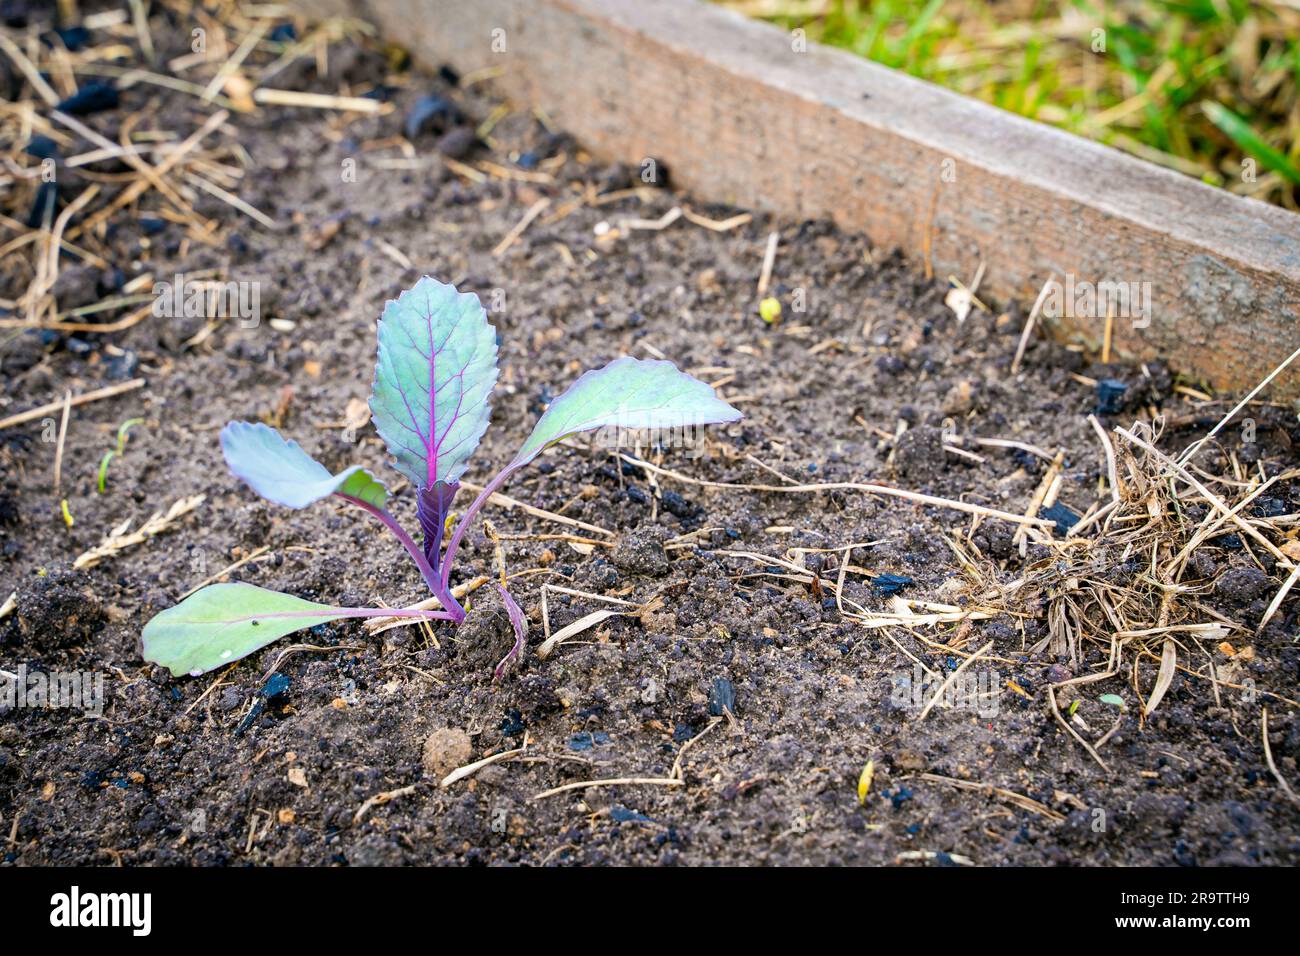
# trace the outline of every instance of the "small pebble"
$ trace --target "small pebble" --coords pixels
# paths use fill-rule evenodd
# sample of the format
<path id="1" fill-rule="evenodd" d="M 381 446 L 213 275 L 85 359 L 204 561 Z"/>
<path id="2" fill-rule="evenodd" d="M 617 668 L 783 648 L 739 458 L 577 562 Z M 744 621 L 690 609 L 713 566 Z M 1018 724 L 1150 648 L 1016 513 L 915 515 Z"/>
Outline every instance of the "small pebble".
<path id="1" fill-rule="evenodd" d="M 472 743 L 468 735 L 460 728 L 439 728 L 431 733 L 423 745 L 422 761 L 426 772 L 429 776 L 440 780 L 452 771 L 470 762 L 472 751 Z"/>

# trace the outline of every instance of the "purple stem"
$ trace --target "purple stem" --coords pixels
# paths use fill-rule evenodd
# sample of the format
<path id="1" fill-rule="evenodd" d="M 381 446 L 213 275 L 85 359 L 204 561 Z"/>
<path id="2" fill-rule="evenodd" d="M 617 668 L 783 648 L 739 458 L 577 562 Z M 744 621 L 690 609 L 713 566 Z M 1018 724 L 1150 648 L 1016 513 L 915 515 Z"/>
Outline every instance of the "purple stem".
<path id="1" fill-rule="evenodd" d="M 516 636 L 515 643 L 509 653 L 499 662 L 494 671 L 494 680 L 500 680 L 508 664 L 517 658 L 524 647 L 527 630 L 527 623 L 523 611 L 504 586 L 499 583 L 495 585 L 499 591 Z"/>
<path id="2" fill-rule="evenodd" d="M 416 564 L 434 596 L 449 614 L 447 619 L 460 623 L 465 619 L 465 611 L 451 594 L 446 581 L 430 563 L 422 550 L 393 516 L 385 510 L 353 496 L 339 494 L 338 497 L 365 510 L 384 524 L 397 537 Z"/>
<path id="3" fill-rule="evenodd" d="M 486 501 L 504 484 L 508 477 L 524 463 L 520 462 L 512 462 L 485 486 L 466 511 L 457 525 L 446 547 L 443 557 L 441 569 L 441 582 L 444 589 L 449 585 L 450 575 L 454 557 L 461 541 L 468 529 L 470 522 Z"/>
<path id="4" fill-rule="evenodd" d="M 347 617 L 380 617 L 384 616 L 417 618 L 426 619 L 459 621 L 454 612 L 447 610 L 391 609 L 383 608 L 360 608 L 356 609 L 348 609 Z"/>
<path id="5" fill-rule="evenodd" d="M 451 612 L 443 610 L 435 610 L 379 608 L 330 608 L 331 613 L 339 618 L 384 617 L 401 617 L 440 620 L 455 620 Z M 299 611 L 273 612 L 251 615 L 241 620 L 264 620 L 272 618 L 321 617 L 319 610 Z"/>

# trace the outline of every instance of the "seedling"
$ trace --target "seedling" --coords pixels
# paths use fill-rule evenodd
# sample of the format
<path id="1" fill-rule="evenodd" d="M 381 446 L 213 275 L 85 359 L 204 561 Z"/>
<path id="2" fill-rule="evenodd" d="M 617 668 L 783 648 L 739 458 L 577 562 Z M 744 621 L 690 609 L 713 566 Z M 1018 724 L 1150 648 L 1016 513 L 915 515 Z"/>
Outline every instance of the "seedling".
<path id="1" fill-rule="evenodd" d="M 143 422 L 143 418 L 133 418 L 125 421 L 119 426 L 116 435 L 116 444 L 115 448 L 105 453 L 100 462 L 97 477 L 97 488 L 99 493 L 103 494 L 106 490 L 106 482 L 109 465 L 113 458 L 123 456 L 129 435 L 130 428 Z"/>
<path id="2" fill-rule="evenodd" d="M 354 464 L 335 475 L 265 423 L 230 422 L 219 438 L 229 470 L 267 500 L 298 510 L 333 494 L 371 514 L 395 535 L 423 576 L 440 609 L 336 608 L 241 582 L 209 585 L 151 619 L 143 630 L 144 659 L 169 667 L 173 675 L 197 676 L 249 654 L 292 632 L 344 618 L 397 616 L 462 623 L 466 613 L 451 593 L 451 575 L 457 551 L 470 525 L 487 500 L 514 474 L 547 448 L 571 436 L 600 428 L 661 429 L 738 421 L 741 413 L 717 397 L 713 388 L 678 370 L 671 362 L 619 358 L 604 367 L 584 373 L 546 409 L 522 447 L 473 500 L 442 546 L 460 479 L 489 422 L 491 394 L 498 378 L 496 333 L 477 297 L 426 276 L 384 308 L 378 331 L 378 358 L 369 403 L 373 422 L 400 472 L 414 485 L 422 543 L 417 543 L 387 508 L 388 488 L 365 468 Z M 497 585 L 517 637 L 513 648 L 495 669 L 497 678 L 524 647 L 524 613 L 501 583 Z"/>

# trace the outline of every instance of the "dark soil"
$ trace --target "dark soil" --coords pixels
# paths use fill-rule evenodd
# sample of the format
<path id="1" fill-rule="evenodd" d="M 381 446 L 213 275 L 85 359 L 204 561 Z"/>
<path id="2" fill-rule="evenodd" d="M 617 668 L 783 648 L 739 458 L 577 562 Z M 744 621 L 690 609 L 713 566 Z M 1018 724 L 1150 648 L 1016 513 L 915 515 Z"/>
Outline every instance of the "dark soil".
<path id="1" fill-rule="evenodd" d="M 433 75 L 390 75 L 379 52 L 336 47 L 327 79 L 306 62 L 276 83 L 326 92 L 390 84 L 397 110 L 348 122 L 324 112 L 274 107 L 233 121 L 252 161 L 240 194 L 283 227 L 272 233 L 205 197 L 198 209 L 224 223 L 218 247 L 187 243 L 174 222 L 143 240 L 140 217 L 122 216 L 105 247 L 129 275 L 219 270 L 229 281 L 261 282 L 262 324 L 223 320 L 200 343 L 185 345 L 206 323 L 151 317 L 127 332 L 43 341 L 38 332 L 0 332 L 5 414 L 106 384 L 125 349 L 148 387 L 73 410 L 64 453 L 62 495 L 53 493 L 54 448 L 38 421 L 0 432 L 0 598 L 16 590 L 17 610 L 0 622 L 0 659 L 5 670 L 103 672 L 108 703 L 101 718 L 61 709 L 0 712 L 0 846 L 9 864 L 889 864 L 901 859 L 986 864 L 1300 864 L 1299 814 L 1265 764 L 1259 707 L 1269 704 L 1272 751 L 1282 775 L 1299 784 L 1300 722 L 1287 702 L 1214 687 L 1183 670 L 1145 726 L 1130 680 L 1117 678 L 1076 687 L 1093 741 L 1122 713 L 1098 698 L 1116 693 L 1128 704 L 1101 771 L 1045 710 L 1045 685 L 1072 672 L 1069 661 L 1027 651 L 1047 633 L 1042 607 L 958 626 L 873 632 L 841 617 L 832 598 L 729 551 L 796 560 L 834 580 L 825 550 L 856 545 L 851 561 L 883 581 L 850 574 L 845 595 L 872 609 L 887 608 L 891 585 L 908 599 L 958 603 L 966 585 L 948 538 L 971 528 L 969 515 L 859 493 L 783 494 L 705 488 L 658 477 L 599 448 L 558 448 L 508 484 L 513 498 L 612 531 L 611 546 L 576 549 L 563 540 L 506 540 L 505 555 L 514 594 L 531 618 L 530 651 L 496 684 L 491 669 L 511 643 L 508 621 L 488 588 L 475 594 L 466 627 L 400 628 L 372 638 L 355 620 L 316 627 L 202 679 L 176 678 L 141 660 L 141 626 L 204 579 L 262 547 L 271 549 L 229 576 L 329 603 L 403 605 L 426 596 L 418 572 L 377 524 L 340 504 L 293 512 L 259 500 L 225 471 L 216 437 L 226 420 L 269 418 L 331 468 L 360 461 L 395 482 L 372 426 L 347 441 L 347 406 L 368 396 L 380 307 L 424 272 L 484 296 L 502 345 L 493 421 L 468 477 L 481 484 L 514 453 L 544 405 L 581 372 L 624 354 L 663 357 L 713 383 L 747 415 L 738 425 L 713 429 L 704 456 L 665 449 L 663 466 L 711 482 L 781 483 L 757 461 L 799 482 L 875 481 L 1023 513 L 1046 464 L 1024 451 L 972 446 L 982 463 L 945 451 L 945 434 L 1014 439 L 1066 454 L 1063 504 L 1084 513 L 1106 465 L 1086 416 L 1099 406 L 1092 379 L 1129 383 L 1111 425 L 1166 414 L 1163 447 L 1178 452 L 1230 408 L 1176 393 L 1169 369 L 1107 365 L 1041 340 L 1031 344 L 1019 376 L 1009 373 L 1024 312 L 976 312 L 961 326 L 943 303 L 946 286 L 892 252 L 818 222 L 755 221 L 721 234 L 687 223 L 602 239 L 598 223 L 659 216 L 678 203 L 718 220 L 736 213 L 661 188 L 547 221 L 588 188 L 605 192 L 634 182 L 640 156 L 610 167 L 520 109 L 495 125 L 492 148 L 467 142 L 454 110 L 415 120 L 416 164 L 392 169 L 398 150 L 365 146 L 401 134 L 409 108 L 425 93 L 445 97 L 473 125 L 498 105 L 488 84 L 464 91 Z M 1294 599 L 1257 637 L 1252 632 L 1283 576 L 1227 542 L 1197 557 L 1210 607 L 1251 629 L 1233 637 L 1254 659 L 1217 660 L 1220 679 L 1294 698 L 1300 664 Z M 967 653 L 994 640 L 997 714 L 935 708 L 923 721 L 894 694 L 919 659 L 944 674 L 962 661 L 943 647 L 958 636 Z M 640 616 L 612 617 L 540 659 L 542 583 L 658 605 Z M 1240 448 L 1235 427 L 1197 461 L 1213 475 L 1225 471 L 1231 451 L 1269 472 L 1296 464 L 1294 411 L 1260 406 L 1255 447 Z M 68 567 L 113 528 L 198 493 L 207 502 L 166 532 L 78 573 Z M 122 108 L 183 135 L 198 123 L 194 98 L 137 85 L 122 93 Z M 1045 556 L 1037 545 L 1022 559 L 1007 524 L 984 520 L 969 539 L 1000 582 Z M 775 327 L 758 318 L 756 286 L 766 235 L 781 231 L 773 288 L 786 313 Z M 467 180 L 443 163 L 437 145 L 470 163 L 480 158 L 551 181 Z M 567 783 L 618 777 L 667 778 L 685 744 L 708 730 L 682 757 L 684 786 L 621 785 L 534 796 Z M 569 532 L 572 528 L 493 507 L 485 514 L 504 536 Z M 528 740 L 528 753 L 441 790 L 440 774 Z M 455 580 L 489 572 L 493 551 L 480 526 L 469 536 Z M 95 471 L 120 422 L 143 416 L 99 495 Z M 552 631 L 608 604 L 550 593 Z M 491 251 L 541 196 L 553 204 L 501 257 Z M 31 279 L 14 260 L 0 268 L 0 296 L 15 298 Z M 1046 813 L 982 789 L 961 789 L 922 773 L 1004 789 L 1040 802 Z M 93 276 L 67 271 L 70 297 L 101 296 Z M 1300 484 L 1275 485 L 1284 513 L 1300 511 Z M 398 517 L 416 526 L 410 487 L 395 496 Z M 265 673 L 276 663 L 288 686 L 261 696 Z M 356 816 L 368 798 L 415 785 L 414 789 Z M 1088 645 L 1083 672 L 1103 668 L 1105 647 Z M 1158 662 L 1142 660 L 1138 684 L 1149 694 Z M 87 118 L 114 140 L 118 113 Z M 867 761 L 875 774 L 865 806 L 856 794 Z M 357 160 L 357 182 L 340 177 L 347 159 Z"/>

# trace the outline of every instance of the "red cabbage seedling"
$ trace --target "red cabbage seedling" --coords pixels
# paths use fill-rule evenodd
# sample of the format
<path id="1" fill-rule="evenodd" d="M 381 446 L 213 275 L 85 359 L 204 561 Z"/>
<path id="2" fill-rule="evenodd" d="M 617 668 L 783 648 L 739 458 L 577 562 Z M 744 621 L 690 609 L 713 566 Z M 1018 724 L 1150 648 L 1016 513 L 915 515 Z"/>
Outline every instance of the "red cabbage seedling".
<path id="1" fill-rule="evenodd" d="M 371 514 L 397 536 L 442 608 L 435 610 L 331 607 L 245 583 L 212 584 L 150 619 L 142 634 L 145 659 L 168 667 L 174 675 L 199 675 L 245 656 L 292 632 L 343 618 L 397 615 L 462 623 L 466 612 L 451 594 L 450 577 L 456 552 L 474 516 L 507 479 L 548 447 L 572 435 L 609 426 L 628 429 L 663 429 L 738 421 L 741 413 L 717 397 L 713 388 L 678 370 L 671 362 L 620 358 L 600 369 L 586 372 L 550 404 L 515 457 L 485 486 L 460 519 L 443 549 L 444 532 L 461 477 L 489 422 L 491 394 L 498 377 L 496 335 L 477 297 L 426 276 L 385 306 L 378 330 L 378 357 L 370 401 L 371 416 L 398 469 L 415 486 L 422 541 L 419 545 L 388 510 L 386 486 L 358 464 L 333 475 L 295 443 L 266 425 L 232 421 L 221 431 L 221 446 L 230 471 L 267 500 L 298 510 L 333 494 Z M 497 584 L 516 634 L 515 646 L 496 668 L 496 677 L 522 650 L 525 630 L 524 614 L 505 588 Z"/>

